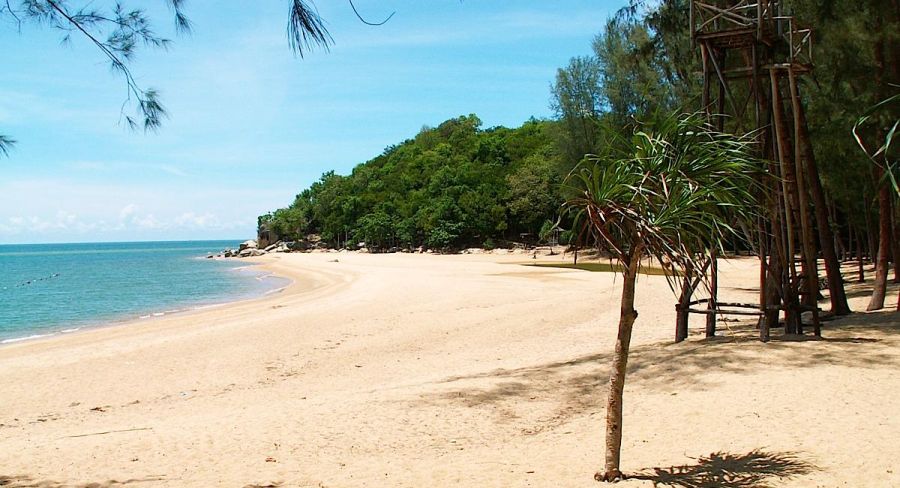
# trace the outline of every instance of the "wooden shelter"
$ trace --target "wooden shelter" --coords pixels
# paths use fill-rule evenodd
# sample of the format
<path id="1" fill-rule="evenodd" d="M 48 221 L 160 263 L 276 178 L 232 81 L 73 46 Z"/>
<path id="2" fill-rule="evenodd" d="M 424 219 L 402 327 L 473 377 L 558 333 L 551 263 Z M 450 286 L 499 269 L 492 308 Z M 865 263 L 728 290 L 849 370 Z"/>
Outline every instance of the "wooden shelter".
<path id="1" fill-rule="evenodd" d="M 712 252 L 699 276 L 685 275 L 681 297 L 677 305 L 676 342 L 687 338 L 689 316 L 693 313 L 706 315 L 706 336 L 715 336 L 717 315 L 747 315 L 759 317 L 760 340 L 768 341 L 770 328 L 777 325 L 783 311 L 786 333 L 803 333 L 801 312 L 811 311 L 815 334 L 820 335 L 818 307 L 818 272 L 808 187 L 810 179 L 808 146 L 802 146 L 807 133 L 797 78 L 813 70 L 812 30 L 799 27 L 793 17 L 786 14 L 780 0 L 691 0 L 689 14 L 692 44 L 700 53 L 703 80 L 702 107 L 717 128 L 740 134 L 754 134 L 758 140 L 760 156 L 769 162 L 767 175 L 761 177 L 762 196 L 767 211 L 759 217 L 756 229 L 748 229 L 748 236 L 754 243 L 761 262 L 759 304 L 719 303 L 716 255 Z M 691 300 L 702 281 L 709 283 L 709 298 Z"/>

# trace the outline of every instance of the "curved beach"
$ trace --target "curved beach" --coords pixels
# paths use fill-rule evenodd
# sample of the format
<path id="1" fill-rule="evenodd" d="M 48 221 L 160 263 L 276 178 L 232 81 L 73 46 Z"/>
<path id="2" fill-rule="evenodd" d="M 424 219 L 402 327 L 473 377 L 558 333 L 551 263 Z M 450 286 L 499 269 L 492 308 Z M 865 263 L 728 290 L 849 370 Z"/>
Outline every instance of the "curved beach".
<path id="1" fill-rule="evenodd" d="M 266 269 L 295 281 L 286 290 L 262 298 L 194 312 L 3 346 L 0 357 L 0 485 L 9 486 L 252 486 L 597 486 L 591 477 L 602 459 L 607 363 L 615 338 L 620 282 L 613 274 L 523 265 L 563 260 L 558 255 L 533 261 L 530 255 L 441 255 L 315 253 L 272 255 L 257 259 Z M 650 486 L 689 475 L 700 479 L 719 463 L 737 471 L 755 461 L 779 467 L 758 480 L 757 486 L 899 486 L 900 428 L 900 313 L 858 314 L 826 325 L 824 341 L 777 340 L 765 345 L 752 340 L 752 329 L 730 321 L 719 325 L 729 339 L 701 340 L 701 319 L 694 318 L 691 339 L 672 345 L 675 300 L 662 276 L 640 276 L 637 294 L 638 319 L 626 392 L 623 470 L 643 475 L 619 486 Z M 721 294 L 731 301 L 754 301 L 757 259 L 738 259 L 721 263 Z M 853 295 L 852 308 L 862 310 L 866 294 Z"/>

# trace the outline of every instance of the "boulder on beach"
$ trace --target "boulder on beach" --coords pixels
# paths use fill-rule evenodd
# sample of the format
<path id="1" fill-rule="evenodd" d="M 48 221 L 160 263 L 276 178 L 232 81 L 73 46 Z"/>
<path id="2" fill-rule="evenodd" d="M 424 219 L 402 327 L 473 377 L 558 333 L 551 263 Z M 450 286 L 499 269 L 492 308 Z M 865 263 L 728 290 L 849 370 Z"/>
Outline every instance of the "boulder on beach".
<path id="1" fill-rule="evenodd" d="M 248 240 L 240 244 L 239 248 L 239 252 L 241 252 L 247 249 L 254 249 L 258 247 L 257 245 L 257 241 L 253 240 Z"/>

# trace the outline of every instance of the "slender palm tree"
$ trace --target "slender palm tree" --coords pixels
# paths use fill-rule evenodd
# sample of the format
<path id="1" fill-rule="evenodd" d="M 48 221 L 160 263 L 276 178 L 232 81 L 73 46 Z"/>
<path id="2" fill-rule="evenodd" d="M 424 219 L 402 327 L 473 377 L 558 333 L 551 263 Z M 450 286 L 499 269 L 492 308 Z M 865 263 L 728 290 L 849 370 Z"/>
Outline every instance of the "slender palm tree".
<path id="1" fill-rule="evenodd" d="M 589 157 L 570 174 L 566 182 L 576 195 L 565 204 L 573 211 L 584 242 L 590 242 L 620 262 L 623 287 L 619 325 L 609 384 L 607 411 L 605 468 L 594 476 L 599 481 L 616 481 L 623 478 L 620 468 L 624 384 L 633 325 L 638 315 L 634 307 L 636 280 L 644 258 L 651 257 L 672 264 L 667 276 L 674 291 L 675 273 L 698 272 L 704 254 L 712 248 L 721 248 L 724 237 L 736 234 L 731 224 L 738 218 L 748 218 L 755 212 L 753 189 L 761 164 L 751 156 L 751 140 L 716 132 L 696 114 L 657 118 L 651 123 L 635 123 L 628 137 L 608 138 L 615 141 L 605 155 Z"/>

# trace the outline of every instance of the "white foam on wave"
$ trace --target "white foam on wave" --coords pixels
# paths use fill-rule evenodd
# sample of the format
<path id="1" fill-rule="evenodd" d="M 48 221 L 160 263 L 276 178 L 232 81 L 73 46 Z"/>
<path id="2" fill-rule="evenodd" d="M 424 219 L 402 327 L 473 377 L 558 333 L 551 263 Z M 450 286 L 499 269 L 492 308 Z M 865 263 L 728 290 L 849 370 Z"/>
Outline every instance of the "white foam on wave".
<path id="1" fill-rule="evenodd" d="M 35 339 L 48 336 L 53 334 L 38 334 L 36 335 L 32 335 L 24 337 L 14 338 L 4 340 L 0 341 L 0 344 L 6 344 Z"/>
<path id="2" fill-rule="evenodd" d="M 268 295 L 281 292 L 285 290 L 288 287 L 286 286 L 284 287 L 282 287 L 270 290 L 265 292 L 264 295 Z"/>
<path id="3" fill-rule="evenodd" d="M 62 333 L 71 333 L 77 331 L 81 329 L 79 326 L 78 328 L 74 328 L 66 329 L 59 331 Z"/>

